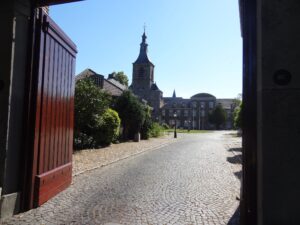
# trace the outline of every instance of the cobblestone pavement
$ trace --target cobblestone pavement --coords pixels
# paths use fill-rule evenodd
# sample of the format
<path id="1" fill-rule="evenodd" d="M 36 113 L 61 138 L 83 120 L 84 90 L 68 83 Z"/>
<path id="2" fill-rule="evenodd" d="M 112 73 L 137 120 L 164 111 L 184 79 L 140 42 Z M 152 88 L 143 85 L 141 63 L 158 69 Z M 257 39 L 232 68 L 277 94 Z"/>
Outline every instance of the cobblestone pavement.
<path id="1" fill-rule="evenodd" d="M 98 224 L 102 225 L 135 224 L 155 225 L 174 224 L 182 225 L 201 224 L 228 224 L 240 203 L 236 200 L 239 195 L 240 183 L 237 173 L 241 171 L 241 165 L 238 160 L 229 161 L 237 156 L 240 143 L 239 139 L 233 137 L 227 132 L 212 132 L 214 133 L 184 135 L 184 137 L 173 143 L 153 151 L 148 151 L 104 167 L 86 172 L 74 177 L 73 185 L 46 203 L 41 207 L 5 220 L 2 224 Z"/>
<path id="2" fill-rule="evenodd" d="M 77 151 L 73 154 L 73 177 L 87 171 L 95 169 L 129 157 L 146 151 L 155 149 L 166 145 L 178 140 L 173 138 L 173 134 L 170 133 L 158 138 L 152 138 L 149 140 L 142 140 L 139 142 L 126 142 L 118 144 L 113 144 L 107 147 L 98 149 L 91 149 L 87 150 Z"/>

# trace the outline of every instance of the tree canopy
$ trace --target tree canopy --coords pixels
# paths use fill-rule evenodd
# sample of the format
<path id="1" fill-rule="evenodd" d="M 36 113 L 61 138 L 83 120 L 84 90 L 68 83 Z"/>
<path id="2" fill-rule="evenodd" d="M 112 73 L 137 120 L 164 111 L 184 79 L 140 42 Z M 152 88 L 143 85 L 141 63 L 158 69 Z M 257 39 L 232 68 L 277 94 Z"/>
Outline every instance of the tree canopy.
<path id="1" fill-rule="evenodd" d="M 118 71 L 120 72 L 114 72 L 111 74 L 114 78 L 115 79 L 121 83 L 122 84 L 128 87 L 128 83 L 129 81 L 127 75 L 122 71 Z"/>
<path id="2" fill-rule="evenodd" d="M 226 112 L 220 104 L 215 107 L 215 108 L 209 116 L 209 121 L 216 126 L 216 129 L 220 129 L 220 126 L 225 123 L 227 116 Z"/>
<path id="3" fill-rule="evenodd" d="M 238 129 L 242 127 L 242 107 L 243 103 L 241 101 L 240 105 L 235 108 L 233 116 L 234 118 L 234 126 L 237 130 Z"/>
<path id="4" fill-rule="evenodd" d="M 136 96 L 133 95 L 131 91 L 126 91 L 116 100 L 115 104 L 115 108 L 117 112 L 118 112 L 121 119 L 121 123 L 123 128 L 123 138 L 126 139 L 133 139 L 134 135 L 139 132 L 140 132 L 146 116 L 146 112 L 145 107 L 139 100 Z"/>

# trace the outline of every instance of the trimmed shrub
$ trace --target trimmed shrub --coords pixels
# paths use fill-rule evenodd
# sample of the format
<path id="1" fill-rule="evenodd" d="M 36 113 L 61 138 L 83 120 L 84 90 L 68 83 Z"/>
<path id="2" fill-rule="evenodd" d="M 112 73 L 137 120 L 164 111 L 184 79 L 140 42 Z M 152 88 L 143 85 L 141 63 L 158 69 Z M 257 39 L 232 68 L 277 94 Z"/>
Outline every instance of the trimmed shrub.
<path id="1" fill-rule="evenodd" d="M 93 136 L 95 140 L 95 144 L 97 147 L 101 146 L 105 146 L 110 144 L 114 141 L 115 141 L 119 134 L 120 123 L 120 119 L 117 112 L 116 111 L 109 108 L 109 109 L 106 110 L 102 116 L 98 116 L 97 120 L 96 121 L 98 129 L 97 130 L 94 134 Z"/>

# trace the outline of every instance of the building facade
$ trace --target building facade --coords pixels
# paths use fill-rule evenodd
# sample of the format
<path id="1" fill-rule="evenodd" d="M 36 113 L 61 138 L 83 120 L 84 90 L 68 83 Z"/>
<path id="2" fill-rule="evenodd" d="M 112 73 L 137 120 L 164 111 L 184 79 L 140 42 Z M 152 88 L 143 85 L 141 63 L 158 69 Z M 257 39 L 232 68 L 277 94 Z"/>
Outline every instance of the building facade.
<path id="1" fill-rule="evenodd" d="M 177 97 L 176 98 L 175 91 L 172 97 L 167 97 L 163 98 L 164 102 L 163 106 L 160 110 L 160 122 L 168 124 L 171 127 L 177 126 L 178 128 L 189 129 L 204 130 L 208 130 L 215 129 L 215 126 L 209 122 L 209 115 L 219 103 L 225 110 L 227 115 L 226 123 L 222 125 L 221 129 L 233 129 L 232 116 L 233 112 L 236 106 L 234 99 L 218 99 L 214 96 L 210 94 L 206 93 L 200 93 L 195 95 L 188 99 Z"/>

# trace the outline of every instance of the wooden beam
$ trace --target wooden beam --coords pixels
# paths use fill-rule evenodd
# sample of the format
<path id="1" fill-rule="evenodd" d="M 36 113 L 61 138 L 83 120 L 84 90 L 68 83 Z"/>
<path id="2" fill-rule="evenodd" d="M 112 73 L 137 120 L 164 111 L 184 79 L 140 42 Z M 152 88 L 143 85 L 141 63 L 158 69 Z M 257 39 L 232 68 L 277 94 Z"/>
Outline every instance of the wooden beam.
<path id="1" fill-rule="evenodd" d="M 68 3 L 70 3 L 80 1 L 85 1 L 83 0 L 37 0 L 37 6 L 39 7 L 53 5 Z"/>

